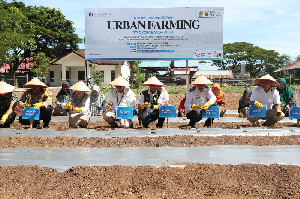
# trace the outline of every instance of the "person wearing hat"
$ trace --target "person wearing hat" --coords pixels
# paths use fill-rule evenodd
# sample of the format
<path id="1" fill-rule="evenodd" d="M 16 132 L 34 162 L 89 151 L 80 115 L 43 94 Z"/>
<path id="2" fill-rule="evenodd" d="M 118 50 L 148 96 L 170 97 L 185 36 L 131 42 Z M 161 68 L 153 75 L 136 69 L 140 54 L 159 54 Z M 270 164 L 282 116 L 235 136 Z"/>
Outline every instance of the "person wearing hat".
<path id="1" fill-rule="evenodd" d="M 26 83 L 23 87 L 25 88 L 29 88 L 28 90 L 24 92 L 20 99 L 19 104 L 20 108 L 29 107 L 33 107 L 40 110 L 39 116 L 39 120 L 35 120 L 33 123 L 33 128 L 48 128 L 51 120 L 52 110 L 52 98 L 51 94 L 52 94 L 48 89 L 47 91 L 47 86 L 37 78 L 33 78 L 32 80 Z M 21 115 L 19 118 L 19 122 L 23 125 L 30 125 L 30 120 L 27 119 L 23 120 Z M 40 120 L 43 120 L 43 126 L 40 126 Z"/>
<path id="2" fill-rule="evenodd" d="M 280 96 L 281 105 L 281 109 L 283 113 L 284 113 L 286 117 L 289 117 L 289 111 L 290 107 L 294 105 L 293 98 L 293 90 L 287 85 L 286 80 L 285 78 L 280 78 L 276 81 L 280 84 L 279 85 L 277 88 L 278 91 Z"/>
<path id="3" fill-rule="evenodd" d="M 300 85 L 296 88 L 295 95 L 296 106 L 300 107 Z"/>
<path id="4" fill-rule="evenodd" d="M 66 81 L 62 83 L 62 87 L 58 94 L 57 93 L 56 100 L 56 107 L 54 108 L 53 115 L 56 116 L 66 116 L 68 110 L 65 109 L 64 106 L 66 104 L 70 101 L 70 97 L 71 91 L 69 88 L 70 87 L 68 81 L 67 83 Z"/>
<path id="5" fill-rule="evenodd" d="M 104 114 L 103 115 L 103 119 L 113 128 L 120 126 L 120 127 L 133 128 L 133 126 L 132 119 L 116 119 L 116 111 L 118 106 L 125 107 L 131 107 L 135 110 L 136 102 L 136 97 L 134 93 L 130 88 L 130 86 L 129 82 L 125 80 L 122 76 L 120 76 L 108 84 L 114 87 L 115 88 L 111 89 L 107 97 L 106 106 L 106 110 Z"/>
<path id="6" fill-rule="evenodd" d="M 158 118 L 158 122 L 156 125 L 157 128 L 162 128 L 165 120 L 165 118 L 163 118 L 159 117 L 159 108 L 163 103 L 161 92 L 158 89 L 158 87 L 162 87 L 163 83 L 158 80 L 155 76 L 153 76 L 141 85 L 145 86 L 149 86 L 149 89 L 146 90 L 140 93 L 139 101 L 138 106 L 139 112 L 138 112 L 140 124 L 141 122 L 144 128 L 148 128 L 150 122 L 155 122 Z"/>
<path id="7" fill-rule="evenodd" d="M 279 85 L 278 83 L 273 77 L 268 74 L 264 76 L 255 80 L 254 82 L 257 86 L 253 91 L 250 100 L 250 105 L 254 105 L 255 106 L 259 109 L 263 108 L 265 105 L 267 109 L 266 118 L 251 117 L 247 117 L 248 120 L 254 125 L 258 124 L 258 119 L 263 119 L 267 120 L 263 123 L 263 126 L 269 126 L 273 125 L 279 121 L 279 120 L 283 119 L 284 115 L 280 108 L 280 96 L 278 90 L 275 88 Z"/>
<path id="8" fill-rule="evenodd" d="M 14 109 L 18 102 L 18 95 L 14 92 L 15 88 L 14 86 L 10 85 L 3 81 L 0 81 L 0 124 L 0 128 L 9 128 L 12 123 L 14 122 L 16 115 L 16 114 L 14 111 Z"/>
<path id="9" fill-rule="evenodd" d="M 95 116 L 102 115 L 103 112 L 105 112 L 105 103 L 106 103 L 104 94 L 101 93 L 99 86 L 95 85 L 93 85 L 92 90 L 92 92 L 90 96 L 90 110 L 92 115 Z"/>
<path id="10" fill-rule="evenodd" d="M 69 127 L 72 128 L 86 128 L 88 125 L 89 120 L 90 122 L 90 116 L 91 116 L 89 108 L 90 106 L 90 96 L 86 93 L 91 91 L 83 81 L 80 81 L 75 84 L 68 89 L 75 91 L 70 94 L 70 102 L 65 105 L 65 109 L 69 110 Z"/>
<path id="11" fill-rule="evenodd" d="M 205 85 L 210 84 L 214 84 L 204 76 L 200 74 L 191 84 L 191 85 L 195 85 L 186 92 L 185 110 L 187 118 L 191 120 L 190 121 L 188 125 L 192 127 L 190 128 L 195 128 L 196 121 L 197 122 L 199 122 L 202 118 L 202 112 L 207 110 L 211 105 L 215 103 L 216 99 L 216 97 L 208 86 Z M 204 126 L 209 127 L 211 126 L 212 121 L 209 117 L 205 122 Z"/>

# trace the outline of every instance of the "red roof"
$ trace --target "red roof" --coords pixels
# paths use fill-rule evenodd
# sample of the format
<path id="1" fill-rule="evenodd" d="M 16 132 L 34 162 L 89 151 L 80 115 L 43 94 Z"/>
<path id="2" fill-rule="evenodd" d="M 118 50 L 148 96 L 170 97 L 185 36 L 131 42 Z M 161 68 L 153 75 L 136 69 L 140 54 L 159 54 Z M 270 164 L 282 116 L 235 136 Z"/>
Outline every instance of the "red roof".
<path id="1" fill-rule="evenodd" d="M 292 63 L 285 66 L 280 69 L 279 69 L 274 72 L 278 72 L 287 70 L 291 70 L 300 69 L 300 60 L 297 60 L 293 62 Z"/>

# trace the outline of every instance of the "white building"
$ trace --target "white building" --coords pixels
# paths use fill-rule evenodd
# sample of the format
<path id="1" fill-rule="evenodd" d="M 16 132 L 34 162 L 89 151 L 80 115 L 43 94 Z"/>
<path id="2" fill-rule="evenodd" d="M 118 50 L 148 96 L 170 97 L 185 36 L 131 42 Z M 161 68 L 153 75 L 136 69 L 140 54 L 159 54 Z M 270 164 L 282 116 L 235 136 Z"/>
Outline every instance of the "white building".
<path id="1" fill-rule="evenodd" d="M 96 60 L 85 60 L 85 50 L 80 50 L 78 51 L 72 51 L 61 57 L 54 60 L 50 62 L 51 68 L 48 76 L 46 79 L 46 83 L 52 87 L 61 86 L 62 81 L 68 81 L 72 85 L 81 80 L 87 81 L 85 80 L 93 77 L 91 75 L 92 70 L 102 71 L 104 76 L 104 80 L 103 85 L 107 85 L 113 80 L 121 74 L 121 65 L 125 62 L 123 61 Z"/>

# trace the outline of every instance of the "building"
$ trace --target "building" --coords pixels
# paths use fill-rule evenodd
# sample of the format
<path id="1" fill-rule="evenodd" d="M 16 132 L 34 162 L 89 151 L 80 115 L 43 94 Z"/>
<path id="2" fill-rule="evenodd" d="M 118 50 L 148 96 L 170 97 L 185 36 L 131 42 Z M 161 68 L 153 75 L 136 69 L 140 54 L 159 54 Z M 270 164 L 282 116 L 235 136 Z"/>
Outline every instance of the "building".
<path id="1" fill-rule="evenodd" d="M 66 54 L 61 57 L 55 59 L 50 62 L 51 68 L 48 76 L 46 79 L 46 84 L 52 87 L 61 86 L 62 81 L 68 81 L 72 85 L 81 80 L 85 81 L 90 78 L 91 78 L 91 74 L 93 70 L 102 71 L 104 78 L 103 85 L 107 85 L 118 76 L 121 75 L 121 65 L 125 62 L 123 61 L 96 60 L 85 60 L 85 50 L 74 51 L 74 50 Z M 92 78 L 91 81 L 93 82 Z"/>

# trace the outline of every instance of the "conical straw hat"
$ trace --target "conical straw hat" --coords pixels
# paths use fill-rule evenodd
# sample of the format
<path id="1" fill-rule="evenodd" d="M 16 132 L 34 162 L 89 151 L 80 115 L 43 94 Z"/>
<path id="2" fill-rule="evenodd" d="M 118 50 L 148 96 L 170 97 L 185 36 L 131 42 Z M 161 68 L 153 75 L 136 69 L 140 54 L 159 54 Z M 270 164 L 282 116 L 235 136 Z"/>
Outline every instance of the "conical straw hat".
<path id="1" fill-rule="evenodd" d="M 80 91 L 89 92 L 91 91 L 83 81 L 80 81 L 78 82 L 69 88 L 70 89 L 76 91 Z"/>
<path id="2" fill-rule="evenodd" d="M 271 81 L 271 87 L 275 87 L 279 86 L 279 84 L 273 77 L 268 74 L 266 75 L 261 77 L 255 80 L 254 82 L 257 86 L 261 86 L 261 81 L 263 81 L 267 80 Z"/>
<path id="3" fill-rule="evenodd" d="M 28 88 L 32 86 L 38 86 L 47 87 L 45 88 L 49 87 L 42 82 L 36 77 L 34 78 L 30 81 L 23 85 L 24 88 Z"/>
<path id="4" fill-rule="evenodd" d="M 204 76 L 203 75 L 199 75 L 191 84 L 192 85 L 202 85 L 213 84 L 213 82 L 212 82 Z"/>
<path id="5" fill-rule="evenodd" d="M 148 86 L 152 85 L 163 86 L 163 83 L 158 80 L 155 76 L 152 76 L 152 77 L 142 84 L 142 86 Z"/>
<path id="6" fill-rule="evenodd" d="M 130 87 L 130 85 L 128 81 L 126 80 L 121 76 L 120 76 L 114 80 L 113 81 L 109 83 L 109 85 L 116 86 L 121 86 Z"/>
<path id="7" fill-rule="evenodd" d="M 7 82 L 1 81 L 0 82 L 0 94 L 5 94 L 11 92 L 13 92 L 16 88 L 15 87 L 11 85 L 6 83 Z"/>

